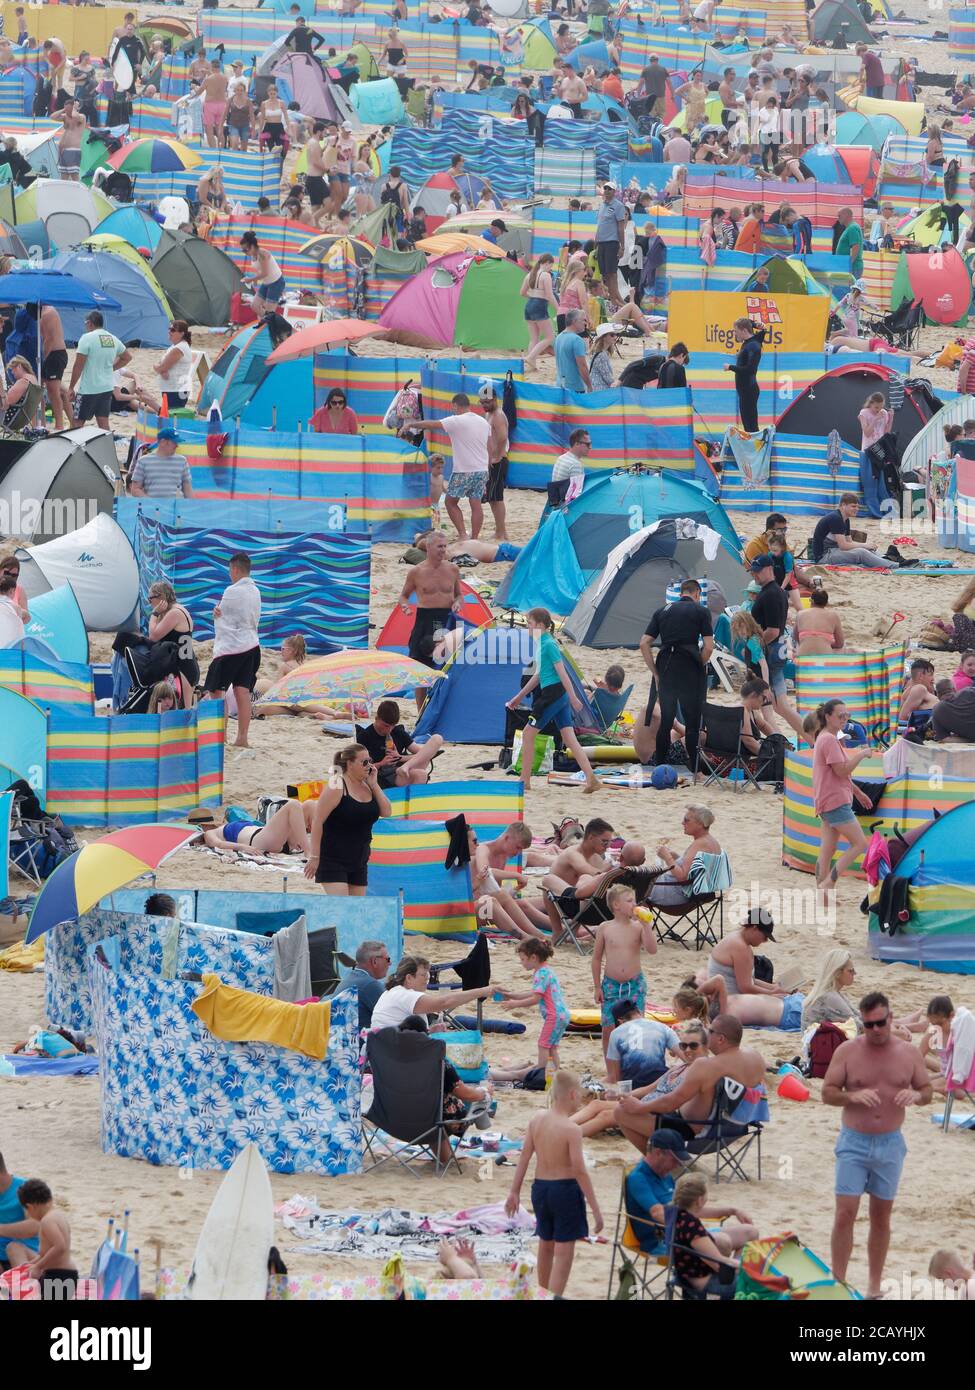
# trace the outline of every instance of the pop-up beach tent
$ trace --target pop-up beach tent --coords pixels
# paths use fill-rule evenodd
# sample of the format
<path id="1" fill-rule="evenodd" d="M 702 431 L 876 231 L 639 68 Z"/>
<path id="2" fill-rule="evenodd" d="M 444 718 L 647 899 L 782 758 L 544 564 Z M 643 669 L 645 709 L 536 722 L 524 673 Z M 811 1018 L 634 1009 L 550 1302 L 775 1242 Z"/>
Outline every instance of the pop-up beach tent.
<path id="1" fill-rule="evenodd" d="M 22 439 L 0 441 L 0 515 L 8 518 L 8 530 L 29 545 L 39 545 L 74 530 L 80 522 L 90 521 L 95 513 L 112 514 L 116 479 L 117 459 L 112 435 L 93 426 L 84 426 L 30 442 Z"/>
<path id="2" fill-rule="evenodd" d="M 611 552 L 601 573 L 589 584 L 563 626 L 563 635 L 580 645 L 596 648 L 636 648 L 645 632 L 649 615 L 666 604 L 668 586 L 693 577 L 706 584 L 707 603 L 713 615 L 720 615 L 729 604 L 738 604 L 747 579 L 738 550 L 709 528 L 669 517 L 643 528 L 619 543 Z"/>
<path id="3" fill-rule="evenodd" d="M 558 614 L 571 614 L 587 586 L 602 573 L 612 551 L 636 532 L 666 518 L 684 518 L 716 531 L 732 552 L 738 554 L 739 542 L 735 528 L 723 507 L 696 481 L 668 472 L 624 472 L 595 477 L 568 507 L 549 512 L 500 585 L 495 600 L 495 609 L 507 607 L 522 611 L 541 605 Z"/>
<path id="4" fill-rule="evenodd" d="M 17 195 L 14 201 L 17 225 L 36 220 L 43 222 L 51 246 L 59 250 L 67 250 L 78 245 L 88 237 L 113 209 L 113 203 L 101 192 L 77 182 L 62 180 L 38 179 Z"/>
<path id="5" fill-rule="evenodd" d="M 306 427 L 315 409 L 313 357 L 305 357 L 268 366 L 266 358 L 275 345 L 265 324 L 250 324 L 234 333 L 213 365 L 202 387 L 199 409 L 204 414 L 215 401 L 228 424 L 238 419 L 250 425 L 294 431 Z"/>
<path id="6" fill-rule="evenodd" d="M 905 303 L 919 304 L 928 323 L 947 326 L 966 324 L 971 305 L 972 289 L 970 269 L 956 247 L 945 245 L 934 253 L 902 252 L 891 289 L 891 309 L 895 310 Z"/>
<path id="7" fill-rule="evenodd" d="M 470 209 L 477 208 L 485 187 L 485 180 L 477 175 L 465 173 L 455 175 L 448 172 L 438 172 L 426 180 L 413 201 L 415 206 L 421 206 L 424 210 L 428 232 L 433 232 L 444 222 L 452 193 L 458 192 L 463 205 Z M 501 207 L 496 199 L 495 206 Z"/>
<path id="8" fill-rule="evenodd" d="M 809 23 L 812 41 L 817 44 L 829 44 L 840 38 L 851 46 L 859 42 L 873 44 L 874 37 L 854 0 L 822 0 L 810 16 Z"/>
<path id="9" fill-rule="evenodd" d="M 44 263 L 45 267 L 71 275 L 93 289 L 116 299 L 121 305 L 119 310 L 104 310 L 105 327 L 129 347 L 160 348 L 169 346 L 169 328 L 172 320 L 166 297 L 149 267 L 136 252 L 132 258 L 114 253 L 107 244 L 96 248 L 89 245 L 63 252 Z M 74 346 L 85 331 L 86 308 L 64 308 L 60 311 L 67 343 Z M 120 246 L 131 251 L 127 242 L 121 241 Z"/>
<path id="10" fill-rule="evenodd" d="M 473 350 L 521 351 L 528 347 L 528 334 L 520 290 L 525 271 L 507 259 L 479 258 L 468 252 L 457 252 L 434 261 L 395 292 L 380 314 L 379 321 L 392 341 L 422 348 L 434 348 L 454 345 Z"/>
<path id="11" fill-rule="evenodd" d="M 863 436 L 857 415 L 872 392 L 881 390 L 886 398 L 894 372 L 881 364 L 869 365 L 851 363 L 831 369 L 801 392 L 784 410 L 776 422 L 777 435 L 811 436 L 825 441 L 825 433 L 835 428 L 843 441 L 858 450 Z M 923 385 L 907 384 L 903 402 L 894 413 L 893 428 L 902 450 L 941 406 Z"/>
<path id="12" fill-rule="evenodd" d="M 343 88 L 330 80 L 319 62 L 311 54 L 295 52 L 282 54 L 272 68 L 272 75 L 285 102 L 295 101 L 305 118 L 351 124 L 358 129 L 360 122 Z"/>
<path id="13" fill-rule="evenodd" d="M 71 585 L 89 631 L 113 632 L 131 618 L 137 606 L 139 577 L 134 551 L 126 536 L 110 514 L 102 512 L 81 528 L 41 544 L 17 550 L 21 564 L 21 582 L 29 599 L 67 583 Z"/>

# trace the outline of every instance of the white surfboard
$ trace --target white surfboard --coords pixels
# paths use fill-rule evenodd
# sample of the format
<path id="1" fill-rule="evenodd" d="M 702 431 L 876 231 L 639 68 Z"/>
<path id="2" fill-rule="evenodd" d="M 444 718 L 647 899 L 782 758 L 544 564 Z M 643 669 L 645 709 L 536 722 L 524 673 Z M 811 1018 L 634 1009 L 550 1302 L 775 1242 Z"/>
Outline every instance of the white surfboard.
<path id="1" fill-rule="evenodd" d="M 194 1301 L 263 1301 L 266 1297 L 268 1276 L 267 1261 L 274 1238 L 273 1198 L 267 1169 L 259 1149 L 250 1143 L 238 1155 L 219 1188 L 202 1227 L 195 1252 L 188 1288 L 188 1297 Z"/>
<path id="2" fill-rule="evenodd" d="M 134 73 L 132 64 L 125 51 L 118 47 L 112 62 L 112 71 L 117 89 L 120 93 L 126 93 L 131 89 L 134 83 Z"/>

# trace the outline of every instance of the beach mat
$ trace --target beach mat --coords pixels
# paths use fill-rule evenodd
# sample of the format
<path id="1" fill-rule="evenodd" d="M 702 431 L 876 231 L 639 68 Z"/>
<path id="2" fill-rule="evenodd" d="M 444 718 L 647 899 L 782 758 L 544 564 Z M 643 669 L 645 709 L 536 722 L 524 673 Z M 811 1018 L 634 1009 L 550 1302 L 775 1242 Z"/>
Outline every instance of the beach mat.
<path id="1" fill-rule="evenodd" d="M 5 1056 L 4 1060 L 13 1066 L 15 1076 L 45 1076 L 90 1075 L 97 1074 L 99 1070 L 99 1058 L 89 1054 L 63 1058 L 49 1058 L 19 1054 Z"/>

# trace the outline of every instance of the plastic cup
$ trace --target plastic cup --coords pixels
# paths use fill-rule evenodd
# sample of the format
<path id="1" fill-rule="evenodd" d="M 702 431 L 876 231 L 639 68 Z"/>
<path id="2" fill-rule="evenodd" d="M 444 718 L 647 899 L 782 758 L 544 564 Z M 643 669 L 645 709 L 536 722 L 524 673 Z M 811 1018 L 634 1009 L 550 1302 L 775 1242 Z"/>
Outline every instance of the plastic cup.
<path id="1" fill-rule="evenodd" d="M 620 1097 L 630 1094 L 633 1088 L 633 1084 L 631 1080 L 621 1080 L 616 1083 L 616 1088 L 617 1092 Z"/>
<path id="2" fill-rule="evenodd" d="M 810 1096 L 810 1091 L 804 1084 L 793 1075 L 788 1074 L 783 1077 L 778 1086 L 777 1093 L 780 1098 L 801 1102 L 807 1101 Z"/>

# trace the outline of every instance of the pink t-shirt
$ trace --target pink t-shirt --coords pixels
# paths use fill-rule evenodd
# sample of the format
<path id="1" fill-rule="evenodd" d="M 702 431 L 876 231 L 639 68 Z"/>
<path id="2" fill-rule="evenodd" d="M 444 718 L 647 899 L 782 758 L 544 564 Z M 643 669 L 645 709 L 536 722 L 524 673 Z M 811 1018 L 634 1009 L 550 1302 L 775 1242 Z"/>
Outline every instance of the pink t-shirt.
<path id="1" fill-rule="evenodd" d="M 452 474 L 467 474 L 488 471 L 488 442 L 490 438 L 490 427 L 485 417 L 470 411 L 445 417 L 441 422 L 451 441 L 453 461 Z"/>
<path id="2" fill-rule="evenodd" d="M 956 691 L 966 689 L 974 683 L 972 678 L 959 668 L 953 674 L 951 678 L 954 687 Z"/>
<path id="3" fill-rule="evenodd" d="M 846 762 L 846 757 L 841 744 L 835 735 L 824 731 L 819 734 L 814 747 L 813 779 L 814 808 L 817 816 L 845 805 L 852 805 L 853 799 L 852 780 L 833 772 L 833 764 Z"/>
<path id="4" fill-rule="evenodd" d="M 862 432 L 862 440 L 861 449 L 865 450 L 880 439 L 883 435 L 889 431 L 892 421 L 892 412 L 885 408 L 876 414 L 865 406 L 859 413 L 858 417 Z"/>

